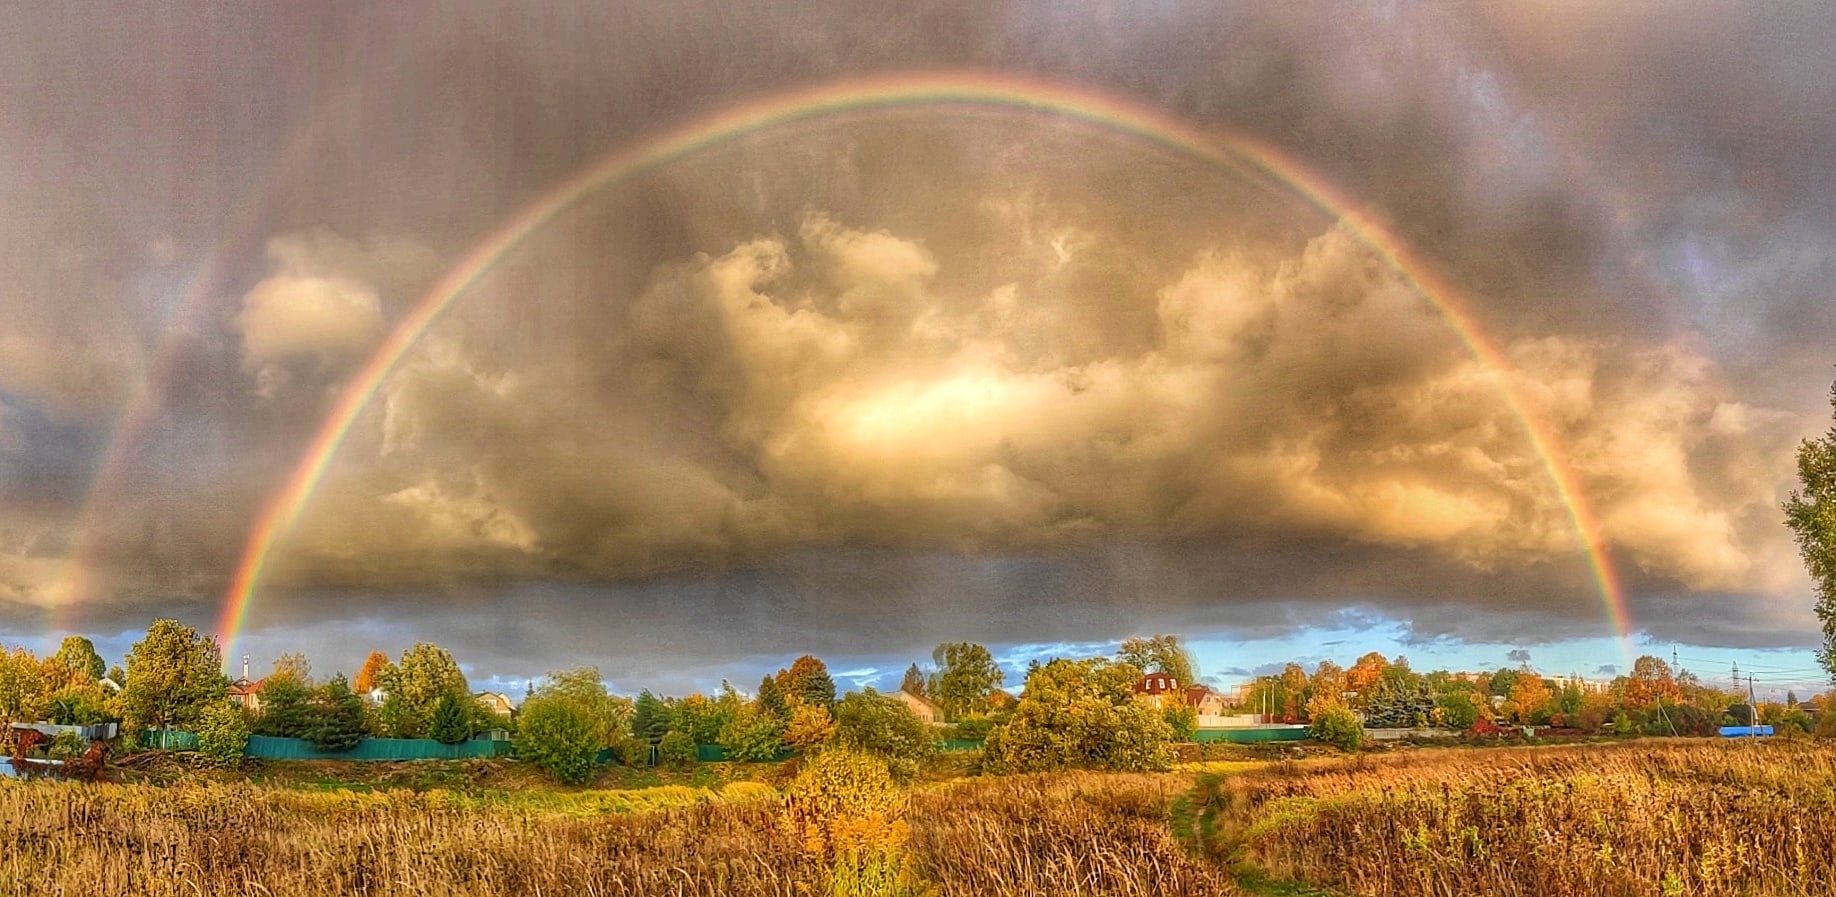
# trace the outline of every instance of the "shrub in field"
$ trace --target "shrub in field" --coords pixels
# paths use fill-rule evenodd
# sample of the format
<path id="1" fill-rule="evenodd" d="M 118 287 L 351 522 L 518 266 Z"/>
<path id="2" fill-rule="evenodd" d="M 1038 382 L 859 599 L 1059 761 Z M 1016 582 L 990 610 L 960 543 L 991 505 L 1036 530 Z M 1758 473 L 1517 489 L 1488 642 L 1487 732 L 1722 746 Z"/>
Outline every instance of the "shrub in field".
<path id="1" fill-rule="evenodd" d="M 697 758 L 697 748 L 692 738 L 684 732 L 672 731 L 665 734 L 658 744 L 658 758 L 660 763 L 682 766 L 694 762 Z"/>
<path id="2" fill-rule="evenodd" d="M 868 691 L 846 695 L 837 705 L 835 743 L 878 756 L 885 761 L 895 778 L 905 780 L 915 775 L 921 763 L 935 751 L 934 737 L 930 729 L 901 701 Z"/>
<path id="3" fill-rule="evenodd" d="M 233 767 L 241 763 L 250 734 L 250 729 L 239 706 L 227 700 L 217 700 L 207 705 L 199 712 L 197 724 L 198 749 L 214 766 Z"/>
<path id="4" fill-rule="evenodd" d="M 1352 710 L 1336 697 L 1323 695 L 1314 698 L 1308 705 L 1310 735 L 1321 741 L 1349 751 L 1358 749 L 1364 742 L 1363 724 Z"/>
<path id="5" fill-rule="evenodd" d="M 791 707 L 789 717 L 784 729 L 782 740 L 786 747 L 796 750 L 803 750 L 816 747 L 828 741 L 835 729 L 835 724 L 827 705 L 797 702 Z"/>
<path id="6" fill-rule="evenodd" d="M 598 734 L 591 720 L 573 703 L 563 699 L 536 695 L 525 702 L 514 744 L 518 756 L 536 765 L 563 783 L 580 784 L 590 779 L 599 749 Z"/>
<path id="7" fill-rule="evenodd" d="M 988 770 L 999 773 L 1047 771 L 1078 767 L 1124 771 L 1167 769 L 1171 763 L 1171 729 L 1159 711 L 1135 699 L 1132 690 L 1139 673 L 1133 666 L 1101 658 L 1079 660 L 1056 659 L 1036 669 L 1027 677 L 1026 692 L 1008 723 L 990 732 L 983 751 Z"/>
<path id="8" fill-rule="evenodd" d="M 784 824 L 811 855 L 819 858 L 831 868 L 830 893 L 836 897 L 894 897 L 928 892 L 917 879 L 903 849 L 910 834 L 904 818 L 908 799 L 893 780 L 884 760 L 858 751 L 841 749 L 822 752 L 805 763 L 788 789 L 783 815 Z"/>

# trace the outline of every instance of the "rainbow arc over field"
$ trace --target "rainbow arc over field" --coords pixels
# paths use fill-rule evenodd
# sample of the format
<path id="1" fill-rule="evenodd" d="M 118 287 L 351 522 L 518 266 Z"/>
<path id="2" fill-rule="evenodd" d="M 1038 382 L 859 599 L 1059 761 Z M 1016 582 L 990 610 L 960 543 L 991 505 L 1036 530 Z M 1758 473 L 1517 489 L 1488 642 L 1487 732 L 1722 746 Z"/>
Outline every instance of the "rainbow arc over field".
<path id="1" fill-rule="evenodd" d="M 232 578 L 218 626 L 225 656 L 231 656 L 272 550 L 298 519 L 348 431 L 394 368 L 441 313 L 529 236 L 591 194 L 656 167 L 748 134 L 852 111 L 907 107 L 981 107 L 1065 118 L 1137 138 L 1207 164 L 1240 170 L 1246 167 L 1277 180 L 1348 229 L 1385 260 L 1435 309 L 1476 360 L 1488 369 L 1510 411 L 1518 419 L 1566 507 L 1595 578 L 1608 619 L 1629 655 L 1630 624 L 1626 601 L 1587 499 L 1555 436 L 1511 380 L 1506 357 L 1465 308 L 1455 288 L 1386 227 L 1335 186 L 1275 146 L 1247 136 L 1207 132 L 1151 108 L 1094 90 L 985 72 L 944 71 L 849 79 L 755 99 L 637 140 L 593 162 L 527 203 L 481 239 L 419 300 L 345 386 L 296 468 L 258 516 Z"/>

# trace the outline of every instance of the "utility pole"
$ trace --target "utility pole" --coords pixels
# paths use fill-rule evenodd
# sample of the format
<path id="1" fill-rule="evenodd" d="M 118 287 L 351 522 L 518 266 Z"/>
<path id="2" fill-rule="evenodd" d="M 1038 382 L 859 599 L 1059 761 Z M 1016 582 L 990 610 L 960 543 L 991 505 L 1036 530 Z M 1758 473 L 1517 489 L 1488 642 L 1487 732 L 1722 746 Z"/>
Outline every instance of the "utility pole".
<path id="1" fill-rule="evenodd" d="M 1750 738 L 1757 738 L 1757 713 L 1756 698 L 1754 692 L 1754 677 L 1750 672 L 1748 678 L 1749 694 Z"/>

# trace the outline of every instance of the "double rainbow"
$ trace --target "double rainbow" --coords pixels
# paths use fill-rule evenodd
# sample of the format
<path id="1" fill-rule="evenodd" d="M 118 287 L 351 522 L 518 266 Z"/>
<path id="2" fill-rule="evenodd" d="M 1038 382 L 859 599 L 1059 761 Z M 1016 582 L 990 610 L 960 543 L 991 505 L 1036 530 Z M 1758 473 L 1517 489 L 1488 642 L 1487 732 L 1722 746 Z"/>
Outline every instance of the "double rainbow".
<path id="1" fill-rule="evenodd" d="M 1510 377 L 1507 360 L 1459 300 L 1454 288 L 1390 231 L 1337 188 L 1276 147 L 1247 136 L 1204 132 L 1156 110 L 1087 89 L 983 72 L 936 72 L 852 79 L 774 95 L 726 109 L 632 143 L 587 166 L 528 203 L 486 235 L 422 297 L 348 382 L 284 487 L 267 502 L 256 521 L 232 579 L 218 627 L 226 656 L 231 656 L 271 551 L 297 520 L 352 425 L 398 363 L 443 311 L 529 236 L 591 194 L 656 167 L 747 134 L 851 111 L 899 107 L 950 106 L 990 107 L 1078 120 L 1155 144 L 1207 164 L 1235 168 L 1245 165 L 1275 178 L 1348 229 L 1385 260 L 1434 308 L 1474 357 L 1489 370 L 1509 410 L 1518 419 L 1568 511 L 1595 578 L 1609 621 L 1623 643 L 1629 638 L 1628 608 L 1595 518 L 1550 426 L 1538 417 Z"/>

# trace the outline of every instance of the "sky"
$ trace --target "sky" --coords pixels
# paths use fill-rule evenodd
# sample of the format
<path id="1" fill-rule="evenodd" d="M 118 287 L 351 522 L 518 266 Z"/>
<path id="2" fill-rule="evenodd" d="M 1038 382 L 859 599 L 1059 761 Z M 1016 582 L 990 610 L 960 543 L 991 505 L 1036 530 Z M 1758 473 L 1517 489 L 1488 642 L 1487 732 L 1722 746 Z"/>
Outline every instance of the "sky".
<path id="1" fill-rule="evenodd" d="M 550 669 L 593 664 L 616 686 L 677 692 L 748 681 L 813 651 L 850 684 L 886 686 L 943 641 L 985 642 L 1015 676 L 1031 656 L 1105 652 L 1130 634 L 1182 633 L 1222 685 L 1286 662 L 1405 654 L 1420 668 L 1534 667 L 1606 678 L 1647 652 L 1720 677 L 1736 661 L 1782 687 L 1815 686 L 1813 594 L 1782 517 L 1798 442 L 1828 429 L 1836 344 L 1833 11 L 1821 4 L 1538 4 L 905 3 L 894 6 L 743 2 L 653 4 L 57 4 L 0 15 L 0 643 L 44 649 L 79 631 L 117 658 L 156 617 L 186 620 L 262 670 L 282 651 L 304 651 L 323 673 L 426 639 L 451 648 L 475 681 L 511 690 Z M 1154 133 L 1038 102 L 862 102 L 729 133 L 579 191 L 526 229 L 516 216 L 624 152 L 784 97 L 924 81 L 1014 86 L 1156 122 Z M 237 570 L 257 569 L 239 628 Z M 423 329 L 412 314 L 442 290 L 449 299 Z M 325 440 L 347 395 L 349 430 Z"/>

